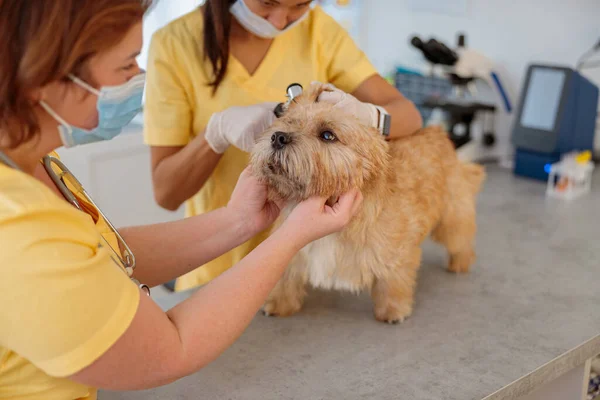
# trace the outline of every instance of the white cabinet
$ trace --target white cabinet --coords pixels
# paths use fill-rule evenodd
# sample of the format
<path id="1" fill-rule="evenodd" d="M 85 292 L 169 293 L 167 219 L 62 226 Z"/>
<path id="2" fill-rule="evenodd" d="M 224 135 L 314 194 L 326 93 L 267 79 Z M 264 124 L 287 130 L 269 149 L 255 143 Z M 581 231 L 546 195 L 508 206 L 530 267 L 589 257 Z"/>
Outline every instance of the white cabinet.
<path id="1" fill-rule="evenodd" d="M 169 221 L 183 218 L 183 206 L 176 212 L 165 211 L 154 202 L 150 166 L 150 148 L 143 143 L 142 126 L 133 122 L 121 135 L 110 141 L 96 143 L 68 149 L 60 148 L 58 152 L 63 162 L 74 174 L 101 209 L 116 227 L 150 224 Z"/>

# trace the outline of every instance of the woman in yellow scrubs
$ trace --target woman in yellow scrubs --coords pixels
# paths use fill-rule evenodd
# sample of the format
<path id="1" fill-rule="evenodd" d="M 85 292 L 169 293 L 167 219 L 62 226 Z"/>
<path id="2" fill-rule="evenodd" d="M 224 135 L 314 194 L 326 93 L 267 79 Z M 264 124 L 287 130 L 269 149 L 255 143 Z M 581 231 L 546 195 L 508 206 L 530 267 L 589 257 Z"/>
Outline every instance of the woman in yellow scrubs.
<path id="1" fill-rule="evenodd" d="M 248 154 L 237 146 L 215 148 L 206 139 L 218 124 L 213 120 L 222 118 L 237 120 L 247 136 L 258 135 L 268 124 L 272 102 L 282 102 L 288 84 L 296 82 L 306 87 L 313 81 L 328 82 L 362 102 L 381 106 L 391 117 L 390 139 L 409 135 L 422 126 L 422 120 L 415 106 L 384 80 L 342 27 L 319 7 L 313 7 L 310 0 L 207 0 L 204 6 L 180 18 L 158 31 L 152 39 L 148 68 L 148 81 L 145 109 L 145 139 L 152 149 L 152 167 L 155 197 L 158 203 L 165 208 L 175 210 L 186 201 L 186 216 L 192 216 L 226 205 L 238 177 L 248 163 Z M 264 232 L 244 244 L 177 280 L 176 290 L 182 290 L 206 283 L 236 263 L 267 236 Z M 261 109 L 265 118 L 259 119 Z"/>
<path id="2" fill-rule="evenodd" d="M 161 310 L 131 277 L 151 286 L 162 284 L 237 246 L 268 226 L 278 216 L 280 207 L 266 201 L 266 190 L 247 169 L 241 176 L 229 201 L 221 209 L 178 222 L 113 231 L 68 175 L 56 175 L 65 169 L 51 156 L 56 148 L 105 140 L 117 135 L 141 108 L 144 78 L 135 60 L 142 46 L 142 17 L 149 4 L 143 0 L 1 0 L 0 5 L 0 99 L 0 399 L 49 400 L 96 399 L 97 387 L 112 390 L 133 390 L 161 386 L 198 370 L 213 360 L 243 332 L 283 272 L 290 259 L 301 248 L 313 240 L 342 229 L 360 204 L 361 196 L 355 191 L 345 194 L 333 208 L 325 206 L 326 199 L 313 198 L 299 204 L 277 232 L 233 268 L 166 313 Z M 130 254 L 123 251 L 129 246 L 136 260 L 133 272 Z"/>

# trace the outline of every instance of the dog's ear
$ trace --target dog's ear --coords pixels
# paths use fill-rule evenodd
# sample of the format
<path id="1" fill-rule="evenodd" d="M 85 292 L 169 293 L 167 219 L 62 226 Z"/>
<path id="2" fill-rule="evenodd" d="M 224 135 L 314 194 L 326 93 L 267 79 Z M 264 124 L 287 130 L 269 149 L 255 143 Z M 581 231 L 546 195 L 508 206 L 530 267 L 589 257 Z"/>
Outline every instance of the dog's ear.
<path id="1" fill-rule="evenodd" d="M 318 101 L 318 98 L 321 93 L 328 90 L 331 90 L 331 85 L 318 82 L 314 81 L 316 82 L 312 82 L 308 89 L 303 91 L 300 95 L 296 96 L 293 101 L 286 103 L 280 103 L 277 107 L 275 111 L 278 118 L 283 117 L 287 111 L 295 107 L 295 105 L 301 105 L 305 106 Z"/>
<path id="2" fill-rule="evenodd" d="M 305 95 L 305 102 L 315 103 L 318 102 L 318 99 L 321 94 L 326 91 L 333 91 L 333 87 L 331 84 L 327 84 L 319 82 L 312 82 L 308 90 L 302 95 Z"/>
<path id="3" fill-rule="evenodd" d="M 299 95 L 295 97 L 293 101 L 285 104 L 281 109 L 279 115 L 282 116 L 286 114 L 289 111 L 294 109 L 298 106 L 304 107 L 309 106 L 312 104 L 318 103 L 319 96 L 324 92 L 332 91 L 336 88 L 332 85 L 315 81 L 310 84 L 310 86 Z"/>
<path id="4" fill-rule="evenodd" d="M 290 107 L 293 107 L 294 103 L 296 104 L 307 105 L 318 102 L 318 99 L 321 94 L 326 91 L 332 91 L 334 87 L 330 84 L 325 84 L 317 81 L 311 83 L 307 90 L 304 90 L 302 94 L 296 97 L 292 103 L 291 101 Z"/>

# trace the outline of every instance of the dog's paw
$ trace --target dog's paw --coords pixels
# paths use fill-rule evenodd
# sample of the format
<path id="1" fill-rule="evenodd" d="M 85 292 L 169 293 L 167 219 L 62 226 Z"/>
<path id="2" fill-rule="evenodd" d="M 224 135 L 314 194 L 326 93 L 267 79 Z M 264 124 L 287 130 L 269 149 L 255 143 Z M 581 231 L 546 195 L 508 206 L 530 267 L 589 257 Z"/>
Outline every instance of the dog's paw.
<path id="1" fill-rule="evenodd" d="M 273 314 L 272 314 L 268 312 L 264 309 L 262 309 L 262 312 L 261 310 L 263 316 L 268 317 L 277 317 L 277 315 Z"/>
<path id="2" fill-rule="evenodd" d="M 450 258 L 448 267 L 448 271 L 454 273 L 468 273 L 472 264 L 475 260 L 475 254 L 472 250 L 468 252 L 455 254 L 450 256 Z"/>
<path id="3" fill-rule="evenodd" d="M 268 300 L 264 305 L 262 309 L 263 315 L 267 317 L 287 317 L 292 315 L 296 313 L 300 310 L 300 306 L 295 306 L 285 301 L 280 301 Z"/>
<path id="4" fill-rule="evenodd" d="M 404 322 L 412 313 L 412 305 L 408 304 L 400 304 L 398 305 L 390 305 L 384 309 L 379 310 L 375 309 L 375 317 L 378 321 L 386 323 L 395 325 Z"/>
<path id="5" fill-rule="evenodd" d="M 465 274 L 469 272 L 470 272 L 470 265 L 455 263 L 450 263 L 448 267 L 448 272 L 458 274 Z"/>

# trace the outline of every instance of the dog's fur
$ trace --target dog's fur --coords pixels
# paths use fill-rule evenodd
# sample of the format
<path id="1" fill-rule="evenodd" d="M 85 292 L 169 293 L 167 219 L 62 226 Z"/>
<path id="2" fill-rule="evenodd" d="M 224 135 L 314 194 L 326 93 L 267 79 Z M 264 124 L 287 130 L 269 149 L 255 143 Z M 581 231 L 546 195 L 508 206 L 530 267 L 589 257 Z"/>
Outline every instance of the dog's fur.
<path id="1" fill-rule="evenodd" d="M 412 313 L 417 274 L 421 261 L 421 245 L 428 235 L 446 247 L 449 253 L 449 270 L 456 273 L 468 271 L 475 258 L 473 246 L 476 229 L 475 203 L 477 194 L 485 176 L 483 168 L 474 164 L 460 162 L 446 133 L 438 128 L 428 128 L 402 139 L 386 142 L 377 130 L 366 127 L 340 109 L 317 100 L 325 86 L 313 86 L 300 97 L 296 98 L 285 112 L 257 142 L 252 155 L 252 170 L 268 184 L 274 195 L 295 203 L 314 195 L 335 199 L 350 188 L 357 187 L 363 192 L 364 202 L 361 209 L 344 231 L 326 237 L 308 245 L 295 257 L 270 295 L 263 309 L 266 315 L 290 316 L 300 310 L 306 293 L 305 287 L 308 283 L 318 288 L 347 290 L 357 292 L 366 289 L 371 291 L 376 319 L 392 323 L 401 322 Z M 289 142 L 277 148 L 278 134 L 285 133 Z M 332 141 L 325 140 L 322 136 L 328 130 L 338 139 Z M 289 212 L 289 208 L 282 213 L 283 219 Z"/>

